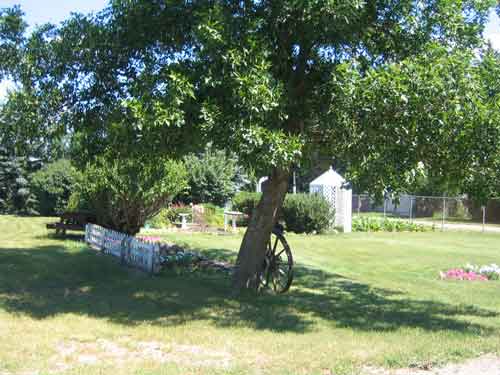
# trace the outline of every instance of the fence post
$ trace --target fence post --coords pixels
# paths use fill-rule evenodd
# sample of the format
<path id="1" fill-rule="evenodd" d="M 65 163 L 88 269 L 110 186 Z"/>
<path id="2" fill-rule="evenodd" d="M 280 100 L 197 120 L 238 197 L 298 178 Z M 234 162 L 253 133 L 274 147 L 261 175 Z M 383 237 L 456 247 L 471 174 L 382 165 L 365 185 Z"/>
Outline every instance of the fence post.
<path id="1" fill-rule="evenodd" d="M 129 251 L 130 245 L 130 240 L 128 236 L 124 236 L 121 242 L 120 249 L 120 261 L 122 265 L 126 265 L 127 263 L 127 259 Z"/>
<path id="2" fill-rule="evenodd" d="M 156 272 L 156 267 L 159 256 L 160 249 L 159 248 L 159 244 L 155 243 L 150 252 L 151 256 L 150 263 L 151 261 L 150 270 L 151 275 L 154 275 Z"/>
<path id="3" fill-rule="evenodd" d="M 384 220 L 386 217 L 386 202 L 387 200 L 385 196 L 384 199 L 383 210 Z"/>
<path id="4" fill-rule="evenodd" d="M 446 207 L 446 199 L 447 198 L 443 197 L 443 205 L 442 218 L 442 222 L 441 231 L 444 231 L 445 213 Z"/>
<path id="5" fill-rule="evenodd" d="M 482 208 L 482 231 L 484 234 L 485 230 L 486 213 L 486 206 L 483 205 Z"/>
<path id="6" fill-rule="evenodd" d="M 410 224 L 412 221 L 413 204 L 413 199 L 411 195 L 410 196 L 410 204 L 409 219 Z"/>

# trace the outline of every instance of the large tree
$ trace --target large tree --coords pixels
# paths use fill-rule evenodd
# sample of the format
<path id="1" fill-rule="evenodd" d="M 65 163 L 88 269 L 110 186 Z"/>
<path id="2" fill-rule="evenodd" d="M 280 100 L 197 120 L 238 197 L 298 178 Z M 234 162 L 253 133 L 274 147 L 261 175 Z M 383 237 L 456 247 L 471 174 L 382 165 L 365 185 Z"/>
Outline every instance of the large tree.
<path id="1" fill-rule="evenodd" d="M 26 31 L 28 26 L 23 20 L 23 11 L 18 7 L 0 9 L 0 80 L 8 80 L 15 83 L 13 87 L 0 102 L 0 143 L 10 155 L 36 157 L 45 161 L 56 159 L 65 152 L 64 137 L 69 129 L 67 116 L 68 112 L 67 107 L 68 87 L 61 78 L 60 69 L 55 58 L 57 51 L 54 47 L 58 36 L 58 29 L 53 25 L 48 24 L 37 27 L 28 35 Z"/>
<path id="2" fill-rule="evenodd" d="M 422 84 L 418 102 L 406 106 L 406 112 L 397 107 L 405 104 L 404 88 L 411 92 L 411 87 L 392 85 L 391 75 L 400 75 L 411 81 L 414 68 L 428 87 L 440 92 L 439 84 L 453 76 L 453 63 L 429 76 L 425 75 L 426 65 L 438 60 L 439 56 L 427 56 L 429 50 L 440 49 L 448 54 L 474 48 L 480 44 L 480 32 L 492 2 L 488 1 L 394 1 L 297 1 L 225 2 L 219 1 L 201 5 L 161 7 L 137 3 L 132 7 L 121 8 L 121 20 L 144 14 L 156 25 L 171 10 L 183 12 L 185 18 L 192 18 L 181 45 L 189 56 L 189 76 L 196 88 L 196 99 L 201 105 L 199 122 L 214 141 L 218 140 L 233 148 L 242 159 L 270 177 L 261 200 L 245 234 L 238 257 L 238 268 L 234 280 L 236 289 L 254 285 L 261 265 L 266 243 L 287 190 L 290 166 L 293 162 L 314 152 L 325 152 L 342 160 L 347 173 L 367 187 L 400 189 L 410 184 L 422 161 L 417 156 L 440 153 L 460 152 L 457 147 L 451 148 L 450 141 L 459 126 L 454 126 L 455 118 L 445 119 L 443 107 L 433 120 L 431 131 L 426 127 L 415 128 L 415 124 L 420 124 L 419 114 L 429 110 L 423 103 L 461 95 L 446 90 L 438 97 L 429 96 Z M 355 111 L 370 94 L 387 95 L 386 90 L 400 101 L 384 102 L 381 95 L 377 114 Z M 386 80 L 373 81 L 385 87 L 378 90 L 369 86 L 371 75 L 388 76 Z M 425 157 L 429 167 L 457 159 Z M 412 59 L 422 56 L 414 65 Z M 442 126 L 436 119 L 441 115 Z"/>
<path id="3" fill-rule="evenodd" d="M 255 285 L 264 255 L 264 249 L 287 190 L 291 164 L 314 155 L 332 155 L 353 181 L 374 191 L 384 188 L 401 189 L 408 187 L 422 170 L 437 170 L 454 178 L 465 178 L 462 170 L 453 167 L 471 144 L 471 134 L 488 134 L 492 146 L 482 157 L 478 151 L 470 159 L 483 166 L 497 150 L 494 140 L 495 125 L 485 120 L 488 112 L 480 92 L 470 95 L 459 90 L 474 90 L 474 56 L 467 52 L 482 46 L 481 31 L 494 0 L 377 0 L 245 1 L 113 0 L 107 9 L 95 16 L 75 16 L 58 28 L 58 37 L 46 39 L 53 54 L 43 54 L 47 77 L 43 82 L 60 82 L 55 86 L 65 97 L 64 111 L 70 115 L 79 148 L 78 155 L 88 158 L 106 148 L 117 147 L 125 140 L 127 147 L 138 147 L 146 152 L 179 152 L 209 140 L 236 153 L 241 161 L 269 178 L 257 209 L 251 220 L 240 249 L 234 283 L 236 289 Z"/>

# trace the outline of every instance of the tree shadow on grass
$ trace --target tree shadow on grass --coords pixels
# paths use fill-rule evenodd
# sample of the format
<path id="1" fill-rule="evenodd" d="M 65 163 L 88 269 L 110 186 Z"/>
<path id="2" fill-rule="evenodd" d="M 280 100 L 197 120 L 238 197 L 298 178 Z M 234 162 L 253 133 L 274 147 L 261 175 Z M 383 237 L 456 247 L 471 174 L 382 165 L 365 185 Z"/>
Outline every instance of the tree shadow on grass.
<path id="1" fill-rule="evenodd" d="M 335 326 L 364 331 L 391 331 L 407 327 L 435 331 L 450 330 L 469 335 L 487 335 L 498 334 L 498 330 L 466 321 L 467 317 L 493 318 L 499 316 L 497 312 L 469 305 L 452 305 L 430 300 L 411 299 L 401 293 L 356 282 L 340 275 L 297 266 L 293 288 L 285 295 L 256 295 L 251 293 L 235 298 L 231 297 L 230 280 L 227 274 L 168 270 L 154 277 L 121 266 L 111 257 L 80 249 L 66 250 L 56 245 L 26 249 L 0 248 L 0 308 L 12 313 L 28 315 L 38 320 L 64 313 L 72 313 L 107 319 L 119 324 L 130 325 L 147 322 L 163 326 L 175 325 L 194 320 L 202 320 L 221 327 L 242 326 L 262 330 L 305 332 L 313 329 L 319 318 Z M 234 253 L 221 249 L 210 249 L 202 251 L 217 259 L 234 260 Z"/>
<path id="2" fill-rule="evenodd" d="M 35 239 L 40 240 L 44 240 L 48 238 L 50 239 L 59 240 L 67 240 L 83 242 L 85 238 L 85 234 L 80 232 L 70 231 L 64 234 L 56 234 L 55 232 L 51 232 L 43 235 L 37 235 L 32 237 Z"/>

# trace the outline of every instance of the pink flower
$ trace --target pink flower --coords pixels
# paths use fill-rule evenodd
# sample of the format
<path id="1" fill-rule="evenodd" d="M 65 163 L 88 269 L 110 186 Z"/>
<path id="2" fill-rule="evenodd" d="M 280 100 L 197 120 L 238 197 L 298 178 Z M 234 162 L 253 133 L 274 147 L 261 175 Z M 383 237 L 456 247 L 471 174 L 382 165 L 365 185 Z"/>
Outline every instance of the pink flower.
<path id="1" fill-rule="evenodd" d="M 487 281 L 488 279 L 484 275 L 478 274 L 472 271 L 468 272 L 467 272 L 462 269 L 451 269 L 445 272 L 440 272 L 440 275 L 441 279 L 463 280 L 470 281 Z"/>

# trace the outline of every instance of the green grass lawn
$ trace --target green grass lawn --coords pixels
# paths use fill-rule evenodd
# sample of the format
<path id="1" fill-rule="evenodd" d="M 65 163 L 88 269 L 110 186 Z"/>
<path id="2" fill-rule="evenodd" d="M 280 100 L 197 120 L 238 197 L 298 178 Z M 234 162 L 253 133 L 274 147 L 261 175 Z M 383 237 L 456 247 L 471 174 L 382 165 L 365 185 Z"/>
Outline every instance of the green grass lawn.
<path id="1" fill-rule="evenodd" d="M 0 216 L 0 374 L 18 375 L 30 372 L 76 374 L 303 374 L 359 374 L 364 365 L 403 367 L 459 360 L 486 352 L 500 353 L 500 282 L 455 282 L 438 280 L 438 271 L 468 263 L 500 263 L 500 235 L 464 232 L 388 233 L 362 233 L 322 236 L 287 235 L 296 259 L 296 278 L 289 293 L 281 296 L 269 295 L 230 297 L 229 277 L 221 274 L 169 270 L 154 278 L 120 266 L 114 260 L 91 251 L 76 237 L 64 240 L 48 237 L 45 224 L 49 219 Z M 164 237 L 215 257 L 234 259 L 241 236 L 226 236 L 168 233 Z"/>

